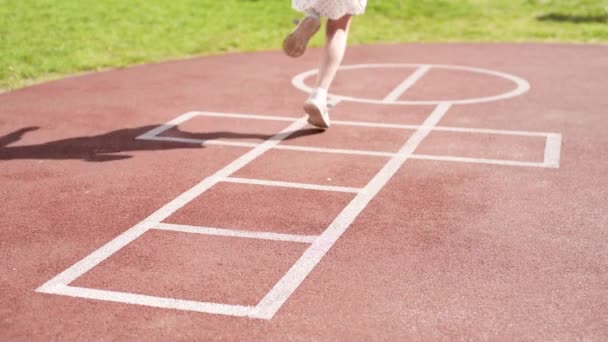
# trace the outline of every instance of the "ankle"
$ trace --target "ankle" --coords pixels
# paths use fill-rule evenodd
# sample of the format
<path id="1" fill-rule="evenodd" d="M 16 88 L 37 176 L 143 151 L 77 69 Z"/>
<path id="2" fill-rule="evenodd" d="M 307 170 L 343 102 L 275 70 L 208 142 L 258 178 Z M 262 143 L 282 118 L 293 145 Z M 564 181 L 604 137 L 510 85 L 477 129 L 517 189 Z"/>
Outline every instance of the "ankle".
<path id="1" fill-rule="evenodd" d="M 316 88 L 315 88 L 311 94 L 311 98 L 315 98 L 314 99 L 326 101 L 327 99 L 328 94 L 328 90 L 324 88 L 320 87 Z"/>

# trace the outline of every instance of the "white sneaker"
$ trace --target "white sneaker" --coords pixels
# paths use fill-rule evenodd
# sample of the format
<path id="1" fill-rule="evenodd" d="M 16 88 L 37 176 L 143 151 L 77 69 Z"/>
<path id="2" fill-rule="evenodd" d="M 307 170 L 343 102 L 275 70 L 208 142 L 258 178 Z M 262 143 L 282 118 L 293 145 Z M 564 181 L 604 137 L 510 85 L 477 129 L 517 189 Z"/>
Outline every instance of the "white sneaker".
<path id="1" fill-rule="evenodd" d="M 286 54 L 291 57 L 300 57 L 305 51 L 309 40 L 319 31 L 321 24 L 320 18 L 318 16 L 308 15 L 302 20 L 298 22 L 296 28 L 284 40 L 283 45 L 283 49 Z"/>
<path id="2" fill-rule="evenodd" d="M 303 108 L 305 112 L 309 115 L 308 122 L 309 124 L 318 128 L 325 129 L 330 128 L 330 119 L 328 110 L 327 105 L 327 99 L 321 98 L 314 96 L 310 96 L 305 102 Z"/>

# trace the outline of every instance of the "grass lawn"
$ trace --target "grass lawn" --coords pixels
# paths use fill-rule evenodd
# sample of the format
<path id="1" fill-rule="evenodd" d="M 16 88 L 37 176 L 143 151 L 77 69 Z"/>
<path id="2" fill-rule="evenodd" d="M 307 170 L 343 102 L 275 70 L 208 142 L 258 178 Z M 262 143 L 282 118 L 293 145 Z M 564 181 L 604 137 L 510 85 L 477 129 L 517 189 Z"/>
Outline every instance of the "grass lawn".
<path id="1" fill-rule="evenodd" d="M 292 28 L 291 19 L 297 16 L 290 8 L 290 0 L 101 0 L 0 0 L 0 89 L 11 89 L 77 72 L 125 66 L 137 63 L 157 61 L 193 55 L 271 49 L 279 49 L 283 36 Z M 368 13 L 356 19 L 350 41 L 357 44 L 379 42 L 496 41 L 595 42 L 608 42 L 608 0 L 369 0 Z M 319 35 L 312 44 L 319 45 L 321 40 Z"/>

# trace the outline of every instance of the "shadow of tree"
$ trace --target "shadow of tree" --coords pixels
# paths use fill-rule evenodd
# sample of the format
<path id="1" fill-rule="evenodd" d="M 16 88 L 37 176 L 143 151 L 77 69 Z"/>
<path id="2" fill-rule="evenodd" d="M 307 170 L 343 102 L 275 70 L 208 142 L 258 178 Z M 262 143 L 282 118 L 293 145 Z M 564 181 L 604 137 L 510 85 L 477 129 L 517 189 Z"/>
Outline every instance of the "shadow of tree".
<path id="1" fill-rule="evenodd" d="M 580 15 L 573 14 L 555 13 L 549 13 L 537 17 L 538 21 L 566 22 L 575 23 L 608 23 L 608 14 Z"/>
<path id="2" fill-rule="evenodd" d="M 4 136 L 0 137 L 0 160 L 30 159 L 81 160 L 92 162 L 105 162 L 132 158 L 124 152 L 181 149 L 190 149 L 205 148 L 197 144 L 181 142 L 140 140 L 137 137 L 157 127 L 157 124 L 138 127 L 117 130 L 99 135 L 68 138 L 39 144 L 18 146 L 7 146 L 20 140 L 24 134 L 40 129 L 37 127 L 25 127 Z M 272 135 L 241 133 L 221 131 L 217 132 L 198 133 L 184 132 L 174 127 L 173 133 L 181 137 L 205 140 L 230 139 L 254 139 L 265 140 L 272 139 Z M 304 129 L 292 133 L 286 140 L 308 135 L 319 134 L 323 130 L 313 129 Z"/>

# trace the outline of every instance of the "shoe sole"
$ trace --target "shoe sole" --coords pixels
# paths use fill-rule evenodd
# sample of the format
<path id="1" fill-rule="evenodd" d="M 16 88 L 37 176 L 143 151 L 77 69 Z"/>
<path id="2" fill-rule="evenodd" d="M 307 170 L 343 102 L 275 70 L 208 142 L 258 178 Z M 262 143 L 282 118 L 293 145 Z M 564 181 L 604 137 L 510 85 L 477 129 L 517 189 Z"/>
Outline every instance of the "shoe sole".
<path id="1" fill-rule="evenodd" d="M 317 106 L 312 103 L 305 103 L 303 107 L 304 111 L 309 115 L 308 120 L 307 120 L 309 124 L 315 127 L 323 129 L 327 129 L 331 126 L 328 120 L 326 121 L 321 111 Z"/>
<path id="2" fill-rule="evenodd" d="M 305 51 L 309 41 L 320 28 L 321 24 L 319 18 L 308 16 L 303 19 L 297 26 L 295 30 L 286 37 L 283 43 L 283 49 L 286 55 L 294 58 L 303 55 Z"/>

